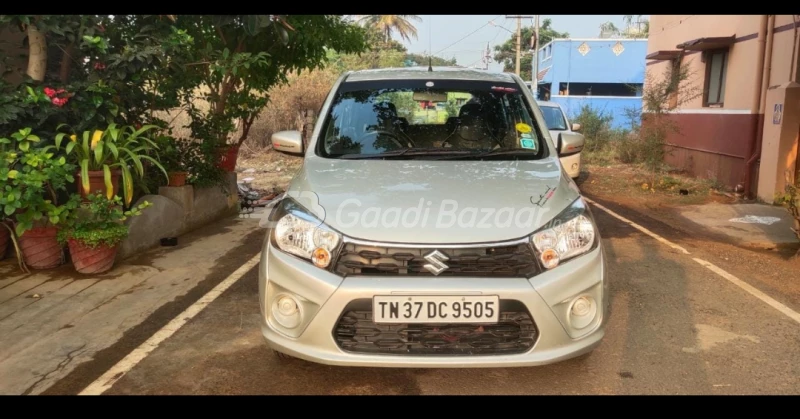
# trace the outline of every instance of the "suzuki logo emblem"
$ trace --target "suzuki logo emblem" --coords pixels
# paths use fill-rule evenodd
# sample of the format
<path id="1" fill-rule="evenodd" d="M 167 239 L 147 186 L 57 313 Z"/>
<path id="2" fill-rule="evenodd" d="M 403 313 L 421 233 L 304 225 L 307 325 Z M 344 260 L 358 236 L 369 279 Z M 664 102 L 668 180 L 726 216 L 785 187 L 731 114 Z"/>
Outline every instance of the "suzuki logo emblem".
<path id="1" fill-rule="evenodd" d="M 430 263 L 423 266 L 426 269 L 435 275 L 438 275 L 449 268 L 449 266 L 442 262 L 449 260 L 449 257 L 437 250 L 432 251 L 424 256 L 424 259 Z"/>

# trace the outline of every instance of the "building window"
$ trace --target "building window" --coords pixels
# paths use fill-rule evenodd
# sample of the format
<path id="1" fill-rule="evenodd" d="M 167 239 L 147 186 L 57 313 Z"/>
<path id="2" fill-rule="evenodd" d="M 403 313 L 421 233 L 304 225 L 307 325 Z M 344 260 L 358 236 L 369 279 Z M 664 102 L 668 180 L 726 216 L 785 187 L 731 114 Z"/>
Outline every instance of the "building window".
<path id="1" fill-rule="evenodd" d="M 729 51 L 726 48 L 725 50 L 714 50 L 707 53 L 705 62 L 706 66 L 704 97 L 704 106 L 709 107 L 721 107 L 724 103 L 725 86 Z"/>

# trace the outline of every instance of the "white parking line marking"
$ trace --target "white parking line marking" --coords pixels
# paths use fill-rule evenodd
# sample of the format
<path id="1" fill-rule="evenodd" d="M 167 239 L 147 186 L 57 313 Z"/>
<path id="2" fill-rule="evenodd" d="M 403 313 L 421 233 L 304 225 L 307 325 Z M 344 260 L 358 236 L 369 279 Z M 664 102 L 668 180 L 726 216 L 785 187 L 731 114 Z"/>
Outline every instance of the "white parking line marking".
<path id="1" fill-rule="evenodd" d="M 731 282 L 762 301 L 799 323 L 800 323 L 800 313 L 796 312 L 790 308 L 774 299 L 761 291 L 711 263 L 698 258 L 693 258 L 693 260 Z"/>
<path id="2" fill-rule="evenodd" d="M 593 201 L 585 197 L 584 198 L 586 201 L 606 212 L 612 216 L 620 220 L 662 243 L 685 254 L 691 254 L 686 249 L 665 239 L 642 226 L 641 226 L 618 214 L 600 204 Z"/>
<path id="3" fill-rule="evenodd" d="M 697 258 L 693 258 L 693 260 L 703 266 L 737 286 L 758 299 L 779 311 L 793 320 L 800 323 L 800 313 L 795 311 L 733 275 L 707 261 Z M 690 254 L 686 249 L 671 242 L 658 235 L 599 204 L 593 201 L 588 198 L 584 197 L 586 201 L 604 211 L 610 215 L 628 224 L 647 235 L 668 246 L 681 251 L 685 254 Z"/>
<path id="4" fill-rule="evenodd" d="M 253 268 L 260 260 L 260 254 L 257 254 L 240 267 L 210 291 L 176 317 L 96 380 L 79 393 L 79 395 L 100 395 L 109 389 L 121 378 L 161 344 L 165 340 L 171 336 Z"/>

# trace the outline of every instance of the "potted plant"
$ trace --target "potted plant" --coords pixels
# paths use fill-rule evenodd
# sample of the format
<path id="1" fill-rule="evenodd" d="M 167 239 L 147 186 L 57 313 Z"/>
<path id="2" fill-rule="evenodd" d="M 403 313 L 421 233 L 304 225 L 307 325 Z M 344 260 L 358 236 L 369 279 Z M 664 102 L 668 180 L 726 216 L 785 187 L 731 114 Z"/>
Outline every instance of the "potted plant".
<path id="1" fill-rule="evenodd" d="M 26 271 L 26 265 L 36 269 L 46 269 L 58 266 L 63 262 L 63 249 L 56 240 L 59 226 L 70 209 L 70 204 L 58 205 L 58 193 L 66 191 L 66 185 L 74 181 L 72 174 L 74 166 L 68 164 L 63 156 L 56 157 L 51 146 L 40 148 L 34 148 L 35 144 L 40 142 L 39 136 L 31 134 L 31 128 L 24 128 L 11 135 L 12 139 L 0 139 L 0 143 L 3 147 L 0 162 L 0 180 L 3 186 L 0 195 L 0 206 L 5 217 L 15 223 L 14 232 L 19 239 L 18 244 L 13 233 L 8 237 L 15 244 L 21 268 Z M 4 223 L 2 229 L 7 230 L 8 224 Z"/>
<path id="2" fill-rule="evenodd" d="M 77 210 L 69 212 L 69 216 L 66 222 L 66 227 L 59 232 L 58 238 L 59 242 L 68 246 L 74 267 L 79 273 L 88 274 L 97 274 L 109 271 L 114 265 L 119 244 L 128 236 L 128 226 L 123 223 L 127 218 L 140 215 L 142 210 L 152 205 L 146 201 L 126 211 L 122 207 L 122 199 L 118 196 L 113 196 L 110 200 L 101 192 L 88 195 Z"/>
<path id="3" fill-rule="evenodd" d="M 239 146 L 236 144 L 226 144 L 219 147 L 219 161 L 218 166 L 226 172 L 234 172 L 236 168 L 238 158 Z"/>
<path id="4" fill-rule="evenodd" d="M 65 138 L 69 139 L 64 147 L 67 155 L 71 156 L 79 167 L 77 177 L 80 181 L 80 194 L 85 199 L 91 194 L 99 191 L 104 192 L 108 199 L 118 195 L 119 178 L 122 178 L 125 205 L 130 205 L 133 197 L 133 175 L 130 167 L 141 178 L 145 172 L 143 161 L 148 161 L 162 172 L 168 180 L 168 174 L 162 165 L 148 153 L 158 149 L 158 145 L 145 134 L 158 127 L 154 125 L 147 125 L 138 129 L 132 126 L 118 126 L 112 123 L 104 130 L 87 130 L 80 135 L 63 131 L 55 136 L 56 148 L 61 148 Z M 66 126 L 61 124 L 59 130 Z"/>
<path id="5" fill-rule="evenodd" d="M 168 186 L 178 187 L 186 185 L 188 173 L 189 150 L 184 144 L 189 140 L 177 140 L 170 136 L 160 136 L 158 142 L 160 150 L 159 159 L 162 165 L 166 170 L 168 174 Z"/>

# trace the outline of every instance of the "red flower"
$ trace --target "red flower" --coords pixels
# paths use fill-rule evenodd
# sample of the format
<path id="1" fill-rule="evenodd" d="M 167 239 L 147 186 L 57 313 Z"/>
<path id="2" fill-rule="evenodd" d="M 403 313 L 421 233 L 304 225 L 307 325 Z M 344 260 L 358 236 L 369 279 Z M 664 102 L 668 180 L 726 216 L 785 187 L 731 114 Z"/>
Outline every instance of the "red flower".
<path id="1" fill-rule="evenodd" d="M 56 91 L 53 89 L 49 87 L 45 87 L 44 89 L 44 93 L 49 97 L 52 98 L 56 95 Z"/>
<path id="2" fill-rule="evenodd" d="M 94 67 L 95 70 L 103 70 L 107 67 L 106 66 L 104 63 L 100 62 L 95 62 Z"/>
<path id="3" fill-rule="evenodd" d="M 62 89 L 59 89 L 55 91 L 55 93 L 56 95 L 64 93 L 66 93 L 66 90 Z"/>
<path id="4" fill-rule="evenodd" d="M 68 98 L 60 98 L 56 97 L 51 99 L 52 102 L 55 106 L 62 107 L 68 102 Z"/>

